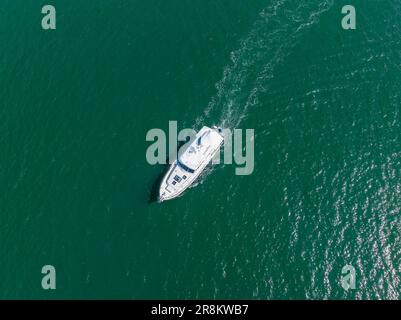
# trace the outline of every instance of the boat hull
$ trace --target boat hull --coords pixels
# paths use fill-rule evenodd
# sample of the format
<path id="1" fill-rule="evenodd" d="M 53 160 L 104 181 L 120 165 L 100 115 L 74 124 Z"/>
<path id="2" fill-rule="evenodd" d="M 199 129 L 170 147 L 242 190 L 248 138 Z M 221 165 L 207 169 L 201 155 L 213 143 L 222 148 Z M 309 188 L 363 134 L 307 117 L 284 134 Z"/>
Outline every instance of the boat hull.
<path id="1" fill-rule="evenodd" d="M 193 184 L 219 151 L 224 140 L 220 130 L 207 127 L 203 127 L 196 136 L 194 140 L 180 156 L 171 165 L 168 171 L 163 178 L 160 185 L 158 202 L 161 202 L 179 197 L 186 190 Z"/>

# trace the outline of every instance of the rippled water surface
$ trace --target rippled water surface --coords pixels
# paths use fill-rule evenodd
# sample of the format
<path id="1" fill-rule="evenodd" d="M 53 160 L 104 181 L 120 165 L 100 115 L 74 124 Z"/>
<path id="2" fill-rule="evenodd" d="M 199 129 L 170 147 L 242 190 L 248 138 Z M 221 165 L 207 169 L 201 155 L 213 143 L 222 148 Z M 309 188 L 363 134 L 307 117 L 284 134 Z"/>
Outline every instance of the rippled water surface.
<path id="1" fill-rule="evenodd" d="M 400 218 L 401 166 L 400 116 L 401 94 L 401 1 L 351 0 L 357 11 L 357 29 L 346 31 L 341 28 L 341 7 L 351 1 L 324 0 L 190 1 L 53 1 L 57 11 L 57 31 L 43 31 L 40 26 L 42 3 L 37 1 L 7 0 L 0 10 L 0 256 L 0 298 L 145 298 L 360 299 L 400 299 L 401 266 Z M 168 120 L 177 120 L 180 128 L 217 124 L 230 128 L 255 129 L 255 170 L 251 176 L 236 176 L 234 165 L 215 166 L 179 199 L 160 204 L 149 201 L 155 182 L 163 170 L 163 166 L 150 166 L 146 161 L 146 132 L 152 128 L 168 129 Z M 57 289 L 53 292 L 43 291 L 40 286 L 42 267 L 50 263 L 57 268 Z M 348 263 L 356 269 L 356 290 L 345 291 L 341 286 L 341 270 Z"/>

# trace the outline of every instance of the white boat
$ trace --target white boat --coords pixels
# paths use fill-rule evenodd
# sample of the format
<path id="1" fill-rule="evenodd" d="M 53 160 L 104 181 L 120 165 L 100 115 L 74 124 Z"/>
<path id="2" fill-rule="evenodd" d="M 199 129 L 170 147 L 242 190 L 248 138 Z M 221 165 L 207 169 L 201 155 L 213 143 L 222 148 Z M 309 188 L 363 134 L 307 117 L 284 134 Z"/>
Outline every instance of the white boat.
<path id="1" fill-rule="evenodd" d="M 171 165 L 168 171 L 162 180 L 159 191 L 159 202 L 169 200 L 177 197 L 183 193 L 196 179 L 219 151 L 224 139 L 221 128 L 214 127 L 212 128 L 205 126 L 197 133 L 195 138 L 177 158 Z"/>

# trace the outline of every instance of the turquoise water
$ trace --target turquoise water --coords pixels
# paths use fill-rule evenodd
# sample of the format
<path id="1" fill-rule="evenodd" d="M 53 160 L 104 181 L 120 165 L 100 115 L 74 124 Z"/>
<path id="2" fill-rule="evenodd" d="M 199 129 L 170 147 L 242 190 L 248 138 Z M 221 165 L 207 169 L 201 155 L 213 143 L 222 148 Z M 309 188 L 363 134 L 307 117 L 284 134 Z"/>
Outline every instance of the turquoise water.
<path id="1" fill-rule="evenodd" d="M 0 298 L 47 299 L 57 298 L 198 299 L 400 299 L 401 254 L 400 231 L 400 101 L 401 3 L 395 0 L 311 1 L 276 0 L 236 1 L 221 0 L 117 1 L 52 1 L 57 11 L 57 30 L 41 30 L 41 1 L 4 0 L 0 10 L 0 256 Z M 180 128 L 218 124 L 231 128 L 255 129 L 255 170 L 251 176 L 236 176 L 234 164 L 216 166 L 180 198 L 160 204 L 150 201 L 155 183 L 164 169 L 162 165 L 152 166 L 146 162 L 146 132 L 153 128 L 168 129 L 168 120 L 177 120 Z M 57 290 L 47 292 L 41 288 L 41 267 L 48 263 L 57 269 Z M 357 29 L 346 31 L 341 28 L 341 7 L 352 3 L 357 9 Z M 340 285 L 341 270 L 348 263 L 356 269 L 356 290 L 345 291 Z"/>

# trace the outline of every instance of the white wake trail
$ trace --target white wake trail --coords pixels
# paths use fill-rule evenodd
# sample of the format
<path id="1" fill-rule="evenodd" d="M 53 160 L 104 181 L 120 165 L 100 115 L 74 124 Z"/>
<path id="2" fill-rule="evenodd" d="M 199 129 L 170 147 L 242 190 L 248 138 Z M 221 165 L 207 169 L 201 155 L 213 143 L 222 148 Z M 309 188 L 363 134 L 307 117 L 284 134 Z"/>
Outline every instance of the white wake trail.
<path id="1" fill-rule="evenodd" d="M 231 53 L 231 63 L 225 67 L 222 78 L 216 85 L 217 92 L 201 115 L 195 120 L 196 128 L 206 122 L 216 124 L 216 120 L 211 119 L 219 109 L 221 110 L 218 125 L 232 129 L 238 127 L 242 121 L 247 115 L 250 108 L 258 104 L 258 95 L 268 89 L 269 81 L 273 76 L 274 68 L 281 63 L 290 54 L 292 49 L 296 46 L 308 30 L 318 23 L 322 14 L 329 10 L 333 5 L 334 0 L 329 0 L 322 3 L 301 2 L 290 0 L 278 0 L 272 5 L 262 10 L 260 17 L 254 24 L 252 29 L 246 38 L 240 41 L 240 48 Z"/>

